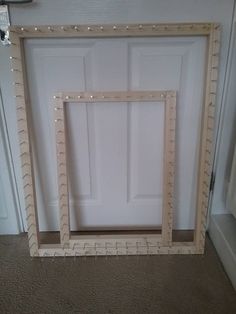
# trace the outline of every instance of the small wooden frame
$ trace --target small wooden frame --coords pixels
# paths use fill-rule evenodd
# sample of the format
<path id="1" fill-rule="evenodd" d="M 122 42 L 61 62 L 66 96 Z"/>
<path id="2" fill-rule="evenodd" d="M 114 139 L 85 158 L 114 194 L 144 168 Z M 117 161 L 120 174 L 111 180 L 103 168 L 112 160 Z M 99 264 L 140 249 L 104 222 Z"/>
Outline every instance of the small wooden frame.
<path id="1" fill-rule="evenodd" d="M 153 24 L 111 25 L 78 25 L 56 26 L 14 26 L 10 28 L 12 71 L 14 76 L 15 94 L 17 105 L 18 132 L 20 141 L 22 172 L 27 216 L 29 244 L 31 256 L 99 255 L 148 254 L 202 254 L 204 250 L 206 222 L 212 162 L 211 154 L 212 148 L 214 118 L 218 72 L 220 41 L 220 25 L 213 23 L 193 23 L 157 24 Z M 127 37 L 159 37 L 162 36 L 206 36 L 208 40 L 208 47 L 205 96 L 202 113 L 200 153 L 199 158 L 199 168 L 196 213 L 196 224 L 193 242 L 183 243 L 174 243 L 166 247 L 170 237 L 162 235 L 166 241 L 165 247 L 161 241 L 153 240 L 153 236 L 141 237 L 135 236 L 131 239 L 119 236 L 115 241 L 108 236 L 97 236 L 94 243 L 94 236 L 80 236 L 79 249 L 76 242 L 69 242 L 69 247 L 59 245 L 52 248 L 40 244 L 38 234 L 39 230 L 38 225 L 34 179 L 29 129 L 27 116 L 29 103 L 27 97 L 27 83 L 23 58 L 24 54 L 23 38 L 54 38 L 73 37 L 78 38 Z M 119 244 L 120 237 L 126 242 L 125 246 Z"/>
<path id="2" fill-rule="evenodd" d="M 163 185 L 163 209 L 162 214 L 163 218 L 162 225 L 162 236 L 158 235 L 158 242 L 161 239 L 162 246 L 171 246 L 172 242 L 172 227 L 173 223 L 172 219 L 174 186 L 174 172 L 175 150 L 175 130 L 176 108 L 176 92 L 172 91 L 131 91 L 129 92 L 102 92 L 58 93 L 54 96 L 55 126 L 56 132 L 57 159 L 58 179 L 59 202 L 60 212 L 60 241 L 64 248 L 70 246 L 69 199 L 67 181 L 68 181 L 67 170 L 66 141 L 65 132 L 64 109 L 64 105 L 68 102 L 84 103 L 113 102 L 164 102 L 165 110 L 164 146 Z M 124 247 L 126 244 L 123 239 L 118 240 Z M 73 242 L 73 245 L 79 245 L 81 241 L 76 242 L 78 243 Z M 144 240 L 141 236 L 138 242 Z M 94 245 L 96 242 L 96 237 L 94 237 Z M 111 235 L 109 240 L 114 240 Z M 156 235 L 153 239 L 156 240 Z M 126 237 L 129 238 L 128 234 Z"/>

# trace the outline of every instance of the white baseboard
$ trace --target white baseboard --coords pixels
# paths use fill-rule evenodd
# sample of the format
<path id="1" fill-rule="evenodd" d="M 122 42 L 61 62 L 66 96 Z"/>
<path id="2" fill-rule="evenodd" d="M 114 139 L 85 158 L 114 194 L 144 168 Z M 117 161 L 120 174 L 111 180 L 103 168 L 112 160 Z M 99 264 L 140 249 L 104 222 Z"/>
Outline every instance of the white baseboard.
<path id="1" fill-rule="evenodd" d="M 222 215 L 211 215 L 210 220 L 208 231 L 211 239 L 221 260 L 226 272 L 228 275 L 236 291 L 236 219 L 230 214 L 224 214 Z"/>

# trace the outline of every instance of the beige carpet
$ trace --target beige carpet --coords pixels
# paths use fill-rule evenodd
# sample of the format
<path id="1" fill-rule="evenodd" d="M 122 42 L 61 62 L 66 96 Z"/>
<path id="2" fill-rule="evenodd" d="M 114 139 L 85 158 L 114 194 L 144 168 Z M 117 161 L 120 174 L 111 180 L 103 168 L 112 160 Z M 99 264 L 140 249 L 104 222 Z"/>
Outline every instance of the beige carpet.
<path id="1" fill-rule="evenodd" d="M 211 243 L 207 240 L 207 247 L 205 256 L 163 256 L 141 257 L 114 257 L 84 258 L 30 259 L 28 252 L 26 235 L 20 236 L 0 236 L 0 314 L 12 313 L 16 314 L 21 313 L 28 314 L 43 313 L 91 313 L 98 314 L 102 313 L 141 314 L 147 313 L 154 314 L 179 314 L 205 313 L 216 314 L 236 314 L 236 294 L 229 280 L 226 275 Z"/>

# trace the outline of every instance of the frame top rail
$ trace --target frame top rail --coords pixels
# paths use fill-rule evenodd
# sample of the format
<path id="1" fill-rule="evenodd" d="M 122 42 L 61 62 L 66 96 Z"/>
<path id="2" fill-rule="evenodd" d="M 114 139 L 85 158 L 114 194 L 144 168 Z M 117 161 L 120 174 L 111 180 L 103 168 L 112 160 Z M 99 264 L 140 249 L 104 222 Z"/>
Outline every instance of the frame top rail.
<path id="1" fill-rule="evenodd" d="M 214 23 L 192 23 L 156 23 L 134 24 L 118 24 L 76 25 L 57 25 L 43 26 L 39 25 L 31 26 L 11 26 L 9 31 L 17 33 L 19 37 L 25 38 L 30 37 L 62 37 L 63 35 L 66 37 L 118 37 L 161 36 L 171 36 L 194 35 L 209 35 L 212 29 L 218 29 L 220 24 Z"/>
<path id="2" fill-rule="evenodd" d="M 110 102 L 110 101 L 114 102 L 149 101 L 165 101 L 167 97 L 172 97 L 176 98 L 176 91 L 128 91 L 126 92 L 122 91 L 100 92 L 88 91 L 86 92 L 64 92 L 56 93 L 52 98 L 60 100 L 64 102 Z"/>

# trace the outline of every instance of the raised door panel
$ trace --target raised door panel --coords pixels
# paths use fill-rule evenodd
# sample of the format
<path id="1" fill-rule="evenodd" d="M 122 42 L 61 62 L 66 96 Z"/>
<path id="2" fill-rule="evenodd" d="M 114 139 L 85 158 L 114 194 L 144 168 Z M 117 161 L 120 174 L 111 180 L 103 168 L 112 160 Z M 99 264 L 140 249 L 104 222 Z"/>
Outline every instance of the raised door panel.
<path id="1" fill-rule="evenodd" d="M 157 40 L 143 40 L 142 42 L 134 40 L 129 44 L 130 70 L 130 79 L 129 83 L 130 89 L 143 89 L 147 90 L 164 89 L 177 91 L 177 119 L 176 142 L 176 173 L 175 196 L 175 228 L 194 229 L 196 199 L 198 158 L 200 135 L 201 110 L 203 98 L 205 66 L 206 40 L 202 37 L 186 38 L 174 38 L 162 38 Z M 143 177 L 139 166 L 132 171 L 136 174 L 136 180 L 143 182 Z M 149 168 L 149 163 L 142 163 L 143 172 L 147 172 Z"/>
<path id="2" fill-rule="evenodd" d="M 53 111 L 53 96 L 57 91 L 68 90 L 84 90 L 91 88 L 91 49 L 94 43 L 92 41 L 79 44 L 72 41 L 67 45 L 61 44 L 60 40 L 51 41 L 45 40 L 30 40 L 26 41 L 26 47 L 27 71 L 30 94 L 32 123 L 31 127 L 36 175 L 37 196 L 40 230 L 58 230 L 59 226 L 58 213 L 58 198 L 56 164 L 56 150 Z M 70 162 L 69 167 L 71 194 L 73 196 L 72 205 L 77 202 L 79 192 L 81 199 L 89 198 L 92 193 L 94 181 L 90 180 L 93 170 L 91 167 L 90 156 L 89 138 L 90 136 L 87 123 L 89 119 L 89 113 L 86 105 L 75 106 L 72 104 L 67 104 L 65 111 L 68 122 L 68 149 Z M 79 191 L 73 187 L 77 186 L 77 180 L 80 180 L 79 187 Z"/>

